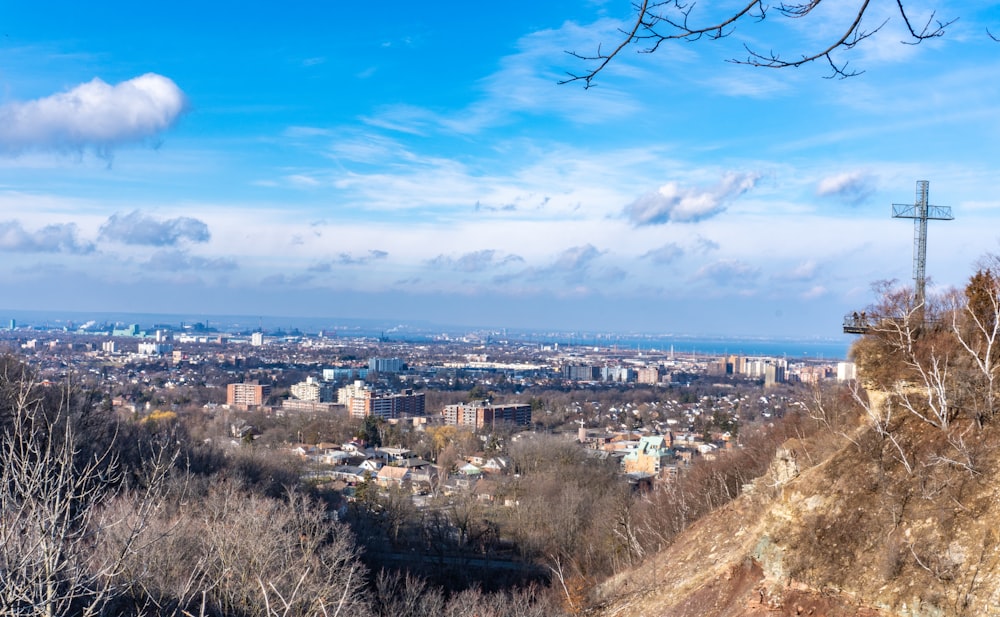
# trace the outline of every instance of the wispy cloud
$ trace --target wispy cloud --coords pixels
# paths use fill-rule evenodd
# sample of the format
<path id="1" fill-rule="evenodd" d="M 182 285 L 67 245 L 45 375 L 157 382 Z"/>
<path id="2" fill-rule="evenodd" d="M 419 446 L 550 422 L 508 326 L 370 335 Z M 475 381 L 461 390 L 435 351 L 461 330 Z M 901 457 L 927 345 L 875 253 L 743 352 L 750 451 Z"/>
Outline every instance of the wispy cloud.
<path id="1" fill-rule="evenodd" d="M 628 88 L 614 88 L 607 84 L 603 88 L 586 91 L 571 85 L 559 85 L 558 81 L 565 78 L 567 50 L 576 47 L 582 49 L 592 44 L 596 30 L 609 38 L 618 38 L 620 22 L 606 19 L 586 27 L 567 21 L 560 28 L 540 30 L 520 38 L 515 52 L 500 59 L 499 68 L 475 85 L 480 96 L 461 110 L 445 114 L 409 105 L 385 106 L 362 119 L 370 125 L 389 130 L 422 135 L 434 133 L 477 134 L 485 130 L 512 123 L 518 115 L 556 115 L 575 124 L 589 124 L 638 112 L 640 108 Z M 624 60 L 616 65 L 616 71 L 627 65 Z"/>
<path id="2" fill-rule="evenodd" d="M 720 249 L 720 244 L 708 238 L 699 235 L 695 240 L 695 251 L 701 254 L 705 254 Z"/>
<path id="3" fill-rule="evenodd" d="M 374 249 L 365 254 L 358 255 L 347 253 L 340 253 L 336 259 L 317 263 L 309 266 L 308 271 L 313 272 L 329 272 L 333 270 L 335 266 L 359 266 L 371 264 L 372 262 L 384 260 L 388 257 L 389 253 L 383 250 Z"/>
<path id="4" fill-rule="evenodd" d="M 94 251 L 93 243 L 79 239 L 77 226 L 73 223 L 47 225 L 35 231 L 26 230 L 18 220 L 0 221 L 0 251 L 10 252 L 87 254 Z"/>
<path id="5" fill-rule="evenodd" d="M 112 86 L 97 78 L 64 92 L 26 102 L 14 102 L 0 106 L 0 151 L 15 153 L 32 150 L 83 150 L 92 148 L 102 155 L 109 155 L 113 148 L 124 144 L 142 142 L 153 138 L 172 126 L 186 109 L 186 97 L 173 81 L 157 74 L 149 73 Z"/>
<path id="6" fill-rule="evenodd" d="M 694 222 L 710 218 L 722 212 L 729 202 L 753 188 L 760 177 L 757 173 L 736 173 L 732 172 L 725 175 L 716 186 L 707 188 L 697 188 L 683 187 L 678 183 L 673 181 L 666 183 L 657 190 L 644 195 L 624 208 L 625 217 L 635 226 L 662 224 L 670 222 Z"/>
<path id="7" fill-rule="evenodd" d="M 238 269 L 238 265 L 234 260 L 226 258 L 208 258 L 192 255 L 185 251 L 169 249 L 156 251 L 145 264 L 146 267 L 153 270 L 174 272 L 184 270 L 207 271 L 233 271 Z"/>
<path id="8" fill-rule="evenodd" d="M 434 268 L 443 268 L 465 272 L 481 272 L 515 263 L 523 263 L 524 259 L 518 255 L 510 254 L 504 255 L 498 251 L 490 249 L 486 249 L 468 253 L 455 257 L 444 255 L 439 255 L 426 262 Z"/>
<path id="9" fill-rule="evenodd" d="M 180 217 L 169 219 L 160 219 L 135 210 L 127 214 L 115 213 L 100 227 L 100 239 L 134 245 L 159 246 L 173 246 L 185 241 L 203 243 L 210 239 L 210 232 L 206 223 L 191 217 Z"/>
<path id="10" fill-rule="evenodd" d="M 681 258 L 684 254 L 684 250 L 677 244 L 671 242 L 646 252 L 641 257 L 644 259 L 649 259 L 655 263 L 660 264 L 669 264 Z"/>
<path id="11" fill-rule="evenodd" d="M 817 263 L 813 260 L 809 259 L 800 263 L 791 270 L 779 276 L 778 278 L 797 281 L 805 281 L 814 279 L 816 277 L 818 268 Z"/>
<path id="12" fill-rule="evenodd" d="M 264 288 L 275 287 L 297 287 L 312 282 L 314 277 L 307 274 L 291 276 L 283 274 L 273 274 L 265 277 L 261 279 L 259 285 Z"/>
<path id="13" fill-rule="evenodd" d="M 728 284 L 734 282 L 745 282 L 758 276 L 759 270 L 747 263 L 737 260 L 720 260 L 701 267 L 691 278 L 696 281 L 707 280 L 717 284 Z"/>
<path id="14" fill-rule="evenodd" d="M 606 269 L 595 273 L 595 263 L 605 252 L 598 249 L 591 244 L 586 244 L 565 249 L 556 255 L 553 260 L 546 265 L 528 268 L 515 272 L 505 272 L 492 277 L 492 283 L 499 285 L 515 284 L 519 289 L 525 290 L 534 284 L 536 291 L 544 291 L 560 293 L 567 290 L 562 288 L 567 284 L 577 286 L 586 281 L 595 278 L 605 280 Z M 579 291 L 578 288 L 570 291 Z M 530 285 L 525 284 L 530 281 Z"/>
<path id="15" fill-rule="evenodd" d="M 828 294 L 828 289 L 824 286 L 820 285 L 816 285 L 803 292 L 801 295 L 802 298 L 808 300 L 816 299 L 824 296 Z"/>
<path id="16" fill-rule="evenodd" d="M 816 192 L 818 196 L 835 198 L 851 205 L 860 205 L 869 199 L 876 191 L 875 179 L 865 172 L 859 171 L 852 171 L 838 174 L 821 179 L 816 188 Z"/>
<path id="17" fill-rule="evenodd" d="M 547 270 L 554 272 L 559 272 L 576 273 L 587 268 L 593 261 L 604 253 L 590 244 L 568 248 L 561 253 Z"/>

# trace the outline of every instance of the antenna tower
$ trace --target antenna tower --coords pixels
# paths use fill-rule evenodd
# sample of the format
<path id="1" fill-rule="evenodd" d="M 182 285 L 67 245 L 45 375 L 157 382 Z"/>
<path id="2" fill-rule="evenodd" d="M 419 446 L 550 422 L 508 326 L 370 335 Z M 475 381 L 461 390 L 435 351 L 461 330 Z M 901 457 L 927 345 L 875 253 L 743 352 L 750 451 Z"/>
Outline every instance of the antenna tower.
<path id="1" fill-rule="evenodd" d="M 927 227 L 928 220 L 953 220 L 951 208 L 946 206 L 936 206 L 928 205 L 929 181 L 921 180 L 916 182 L 916 199 L 914 204 L 892 204 L 892 218 L 910 218 L 914 220 L 913 276 L 915 283 L 915 306 L 922 311 L 925 300 Z"/>

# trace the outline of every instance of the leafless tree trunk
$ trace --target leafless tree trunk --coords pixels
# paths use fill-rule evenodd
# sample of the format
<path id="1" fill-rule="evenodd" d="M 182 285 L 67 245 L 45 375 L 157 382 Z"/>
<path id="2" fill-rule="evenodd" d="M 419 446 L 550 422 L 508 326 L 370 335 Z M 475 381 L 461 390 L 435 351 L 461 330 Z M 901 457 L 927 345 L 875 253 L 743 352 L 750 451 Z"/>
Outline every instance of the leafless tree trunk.
<path id="1" fill-rule="evenodd" d="M 135 507 L 124 511 L 108 506 L 117 500 L 126 498 L 123 473 L 114 452 L 110 450 L 83 461 L 78 454 L 75 433 L 65 408 L 46 414 L 40 390 L 29 380 L 5 384 L 12 411 L 9 425 L 0 438 L 0 606 L 6 611 L 55 617 L 68 614 L 98 615 L 115 596 L 124 562 L 139 548 L 135 542 L 152 509 L 173 460 L 165 451 L 151 463 L 146 486 L 135 496 Z M 102 550 L 98 535 L 109 528 L 118 528 L 125 540 L 113 551 Z"/>
<path id="2" fill-rule="evenodd" d="M 1000 280 L 989 268 L 973 275 L 964 297 L 956 293 L 951 295 L 952 315 L 951 325 L 958 342 L 967 353 L 977 377 L 971 385 L 974 391 L 970 402 L 975 407 L 976 419 L 980 424 L 995 414 L 998 397 L 998 364 L 1000 360 Z"/>

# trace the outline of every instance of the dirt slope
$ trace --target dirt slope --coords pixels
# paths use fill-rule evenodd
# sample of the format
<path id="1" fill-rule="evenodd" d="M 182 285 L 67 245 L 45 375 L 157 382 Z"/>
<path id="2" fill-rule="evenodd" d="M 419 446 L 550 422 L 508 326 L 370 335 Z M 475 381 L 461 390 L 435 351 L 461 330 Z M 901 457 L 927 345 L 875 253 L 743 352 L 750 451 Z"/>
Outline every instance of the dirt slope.
<path id="1" fill-rule="evenodd" d="M 813 615 L 831 617 L 945 617 L 955 615 L 1000 615 L 1000 430 L 995 426 L 952 426 L 947 432 L 912 418 L 904 418 L 890 428 L 898 446 L 866 425 L 830 429 L 823 444 L 792 441 L 785 445 L 768 474 L 755 482 L 740 498 L 690 527 L 666 550 L 634 569 L 611 579 L 594 591 L 594 616 L 739 617 Z M 817 461 L 816 453 L 832 450 L 832 454 Z"/>

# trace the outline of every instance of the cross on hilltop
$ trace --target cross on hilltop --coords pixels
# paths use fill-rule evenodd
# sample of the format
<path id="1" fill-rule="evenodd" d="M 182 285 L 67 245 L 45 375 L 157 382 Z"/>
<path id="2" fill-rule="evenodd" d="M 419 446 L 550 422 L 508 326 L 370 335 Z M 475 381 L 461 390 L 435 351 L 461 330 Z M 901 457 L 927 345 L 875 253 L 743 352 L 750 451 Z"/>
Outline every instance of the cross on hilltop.
<path id="1" fill-rule="evenodd" d="M 914 233 L 913 276 L 915 283 L 915 307 L 922 309 L 925 300 L 926 268 L 927 220 L 953 220 L 951 208 L 946 206 L 936 206 L 928 205 L 929 182 L 925 180 L 919 180 L 916 186 L 916 202 L 912 204 L 892 204 L 892 218 L 909 218 L 914 219 Z"/>
<path id="2" fill-rule="evenodd" d="M 914 306 L 919 312 L 920 320 L 923 321 L 926 283 L 926 265 L 927 221 L 932 220 L 953 220 L 951 208 L 946 206 L 934 206 L 928 204 L 929 182 L 924 179 L 916 182 L 916 198 L 914 204 L 892 204 L 892 218 L 910 218 L 914 220 L 913 276 L 915 283 Z M 870 330 L 872 317 L 863 312 L 856 312 L 845 317 L 843 327 L 844 333 L 865 334 Z"/>

